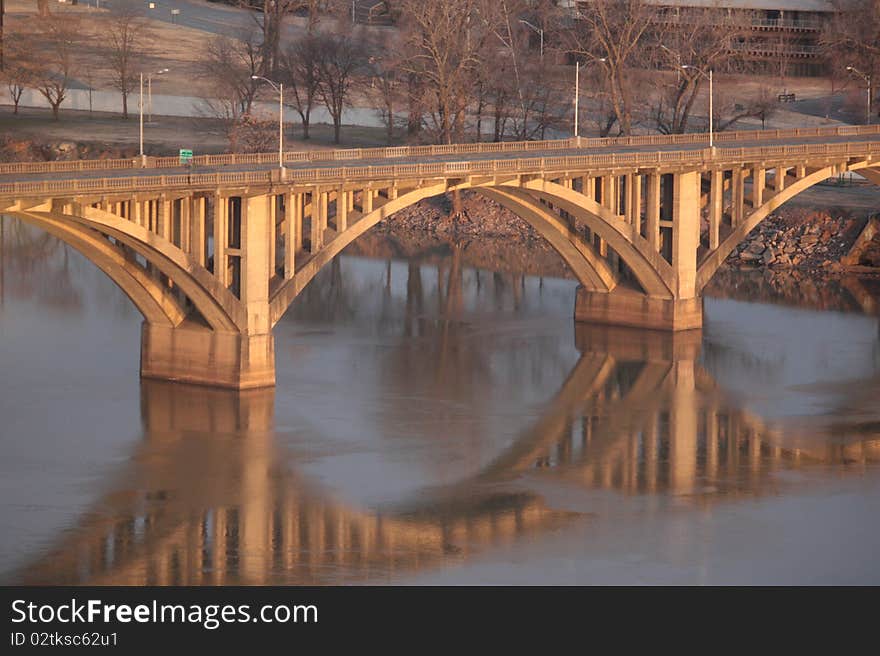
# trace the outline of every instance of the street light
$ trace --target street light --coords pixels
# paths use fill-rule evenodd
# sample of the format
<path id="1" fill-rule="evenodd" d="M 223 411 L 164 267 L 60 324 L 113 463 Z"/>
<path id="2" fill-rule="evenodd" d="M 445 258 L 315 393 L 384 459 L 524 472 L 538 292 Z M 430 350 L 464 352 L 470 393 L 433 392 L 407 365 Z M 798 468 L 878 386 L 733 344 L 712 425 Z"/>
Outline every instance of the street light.
<path id="1" fill-rule="evenodd" d="M 674 51 L 662 44 L 660 44 L 660 48 L 666 51 L 675 57 L 677 64 L 676 68 L 677 78 L 677 83 L 680 83 L 682 63 L 681 65 L 681 57 L 680 53 Z"/>
<path id="2" fill-rule="evenodd" d="M 539 34 L 540 40 L 540 56 L 543 61 L 544 49 L 544 30 L 534 25 L 530 22 L 521 18 L 519 22 L 525 25 L 530 28 L 534 31 Z"/>
<path id="3" fill-rule="evenodd" d="M 262 76 L 252 75 L 250 79 L 266 81 L 274 90 L 278 92 L 279 96 L 279 167 L 283 175 L 284 171 L 283 148 L 283 83 L 276 83 Z"/>
<path id="4" fill-rule="evenodd" d="M 139 75 L 140 84 L 139 85 L 139 138 L 141 165 L 146 167 L 146 159 L 144 151 L 144 74 L 142 71 Z M 153 73 L 148 73 L 148 79 L 150 79 L 152 75 L 158 75 L 169 71 L 167 68 Z"/>
<path id="5" fill-rule="evenodd" d="M 167 67 L 155 72 L 156 73 L 148 73 L 147 77 L 148 97 L 148 118 L 147 122 L 152 124 L 152 112 L 153 108 L 152 103 L 152 79 L 153 75 L 161 75 L 170 71 Z"/>
<path id="6" fill-rule="evenodd" d="M 862 77 L 866 81 L 867 89 L 866 120 L 865 119 L 866 124 L 870 124 L 871 120 L 871 76 L 864 73 L 852 66 L 847 66 L 846 70 Z"/>
<path id="7" fill-rule="evenodd" d="M 712 69 L 709 70 L 708 75 L 700 68 L 690 65 L 682 65 L 681 69 L 689 69 L 696 70 L 701 75 L 708 78 L 709 84 L 709 145 L 710 149 L 714 149 L 714 126 L 713 103 L 713 73 Z"/>

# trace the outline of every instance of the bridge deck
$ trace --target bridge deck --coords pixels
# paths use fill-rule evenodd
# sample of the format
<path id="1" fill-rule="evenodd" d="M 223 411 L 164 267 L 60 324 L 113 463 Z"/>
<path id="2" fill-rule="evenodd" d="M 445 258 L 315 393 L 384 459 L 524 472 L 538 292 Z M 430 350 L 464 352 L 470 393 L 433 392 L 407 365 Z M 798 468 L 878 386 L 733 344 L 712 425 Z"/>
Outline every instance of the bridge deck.
<path id="1" fill-rule="evenodd" d="M 598 155 L 618 155 L 640 153 L 650 154 L 663 153 L 697 153 L 706 150 L 707 142 L 702 141 L 693 143 L 677 143 L 642 145 L 613 144 L 605 146 L 529 151 L 462 153 L 399 157 L 378 157 L 296 161 L 285 161 L 285 167 L 290 173 L 354 167 L 378 167 L 420 164 L 445 164 L 474 162 L 524 160 L 545 157 L 559 158 Z M 186 169 L 176 166 L 88 170 L 30 173 L 0 173 L 0 194 L 8 183 L 21 182 L 62 181 L 185 175 L 192 174 L 271 172 L 278 169 L 277 156 L 273 162 L 255 164 L 201 165 Z M 777 138 L 770 138 L 776 131 L 768 131 L 767 138 L 757 138 L 755 132 L 744 133 L 747 137 L 741 140 L 728 140 L 716 145 L 716 151 L 722 156 L 731 149 L 746 148 L 772 148 L 814 145 L 859 144 L 880 146 L 880 135 L 875 130 L 864 134 Z M 298 175 L 293 182 L 304 182 Z M 646 165 L 652 163 L 646 157 Z"/>
<path id="2" fill-rule="evenodd" d="M 546 153 L 481 153 L 407 158 L 391 161 L 387 159 L 300 163 L 286 168 L 283 179 L 276 165 L 258 164 L 203 168 L 194 171 L 154 168 L 9 175 L 0 177 L 0 197 L 15 201 L 28 198 L 64 197 L 173 191 L 183 192 L 229 189 L 288 187 L 315 187 L 332 188 L 351 184 L 362 188 L 374 184 L 396 186 L 398 182 L 469 178 L 473 176 L 507 177 L 527 175 L 554 175 L 564 177 L 570 173 L 595 176 L 643 170 L 661 173 L 688 170 L 704 171 L 735 168 L 760 162 L 765 167 L 783 166 L 789 168 L 811 163 L 813 167 L 852 158 L 869 159 L 880 152 L 880 136 L 857 135 L 845 137 L 749 142 L 736 146 L 729 143 L 712 151 L 692 145 L 671 145 L 658 150 L 654 146 L 649 150 L 639 146 L 598 151 L 584 149 L 556 150 Z"/>

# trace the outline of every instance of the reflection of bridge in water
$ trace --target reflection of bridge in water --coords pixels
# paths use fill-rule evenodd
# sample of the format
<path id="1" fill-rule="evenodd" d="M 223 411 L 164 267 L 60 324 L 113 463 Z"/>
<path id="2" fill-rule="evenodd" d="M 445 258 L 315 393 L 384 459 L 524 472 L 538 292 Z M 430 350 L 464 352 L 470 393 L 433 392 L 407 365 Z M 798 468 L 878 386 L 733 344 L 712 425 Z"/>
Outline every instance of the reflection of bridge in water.
<path id="1" fill-rule="evenodd" d="M 141 390 L 145 441 L 119 480 L 76 527 L 64 533 L 56 547 L 14 576 L 23 583 L 164 584 L 332 583 L 386 579 L 391 575 L 436 567 L 506 542 L 557 529 L 579 516 L 550 509 L 539 494 L 524 491 L 516 475 L 526 471 L 619 492 L 698 495 L 707 502 L 733 494 L 760 494 L 771 484 L 774 472 L 818 463 L 843 467 L 880 460 L 880 433 L 839 435 L 834 445 L 798 448 L 786 444 L 782 429 L 769 427 L 736 405 L 698 364 L 700 341 L 695 333 L 671 334 L 592 327 L 579 330 L 577 338 L 582 355 L 538 421 L 478 473 L 453 486 L 426 490 L 414 501 L 378 509 L 362 508 L 336 500 L 290 468 L 273 434 L 274 393 L 271 389 L 236 392 L 145 381 Z"/>

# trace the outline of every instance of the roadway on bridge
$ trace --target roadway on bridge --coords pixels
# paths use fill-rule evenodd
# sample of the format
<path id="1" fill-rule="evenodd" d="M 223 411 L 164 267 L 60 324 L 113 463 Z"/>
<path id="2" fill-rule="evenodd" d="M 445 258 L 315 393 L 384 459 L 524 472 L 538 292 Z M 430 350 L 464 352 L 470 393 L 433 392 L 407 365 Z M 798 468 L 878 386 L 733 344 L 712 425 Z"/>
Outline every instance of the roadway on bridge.
<path id="1" fill-rule="evenodd" d="M 651 153 L 662 152 L 692 152 L 706 149 L 706 142 L 673 144 L 630 145 L 616 144 L 600 147 L 590 147 L 537 151 L 518 150 L 514 151 L 374 158 L 348 158 L 328 160 L 285 161 L 285 169 L 296 170 L 439 163 L 466 162 L 493 160 L 528 159 L 544 157 L 566 157 L 590 155 L 641 152 Z M 270 171 L 278 168 L 277 160 L 266 164 L 238 164 L 207 166 L 194 166 L 190 169 L 184 169 L 179 166 L 163 168 L 127 168 L 28 174 L 30 173 L 0 174 L 0 182 L 27 182 L 95 179 L 120 177 L 127 178 L 165 175 L 198 174 Z M 720 151 L 745 147 L 799 146 L 811 144 L 880 143 L 880 134 L 863 134 L 862 135 L 802 137 L 794 138 L 754 138 L 723 142 L 716 147 Z"/>

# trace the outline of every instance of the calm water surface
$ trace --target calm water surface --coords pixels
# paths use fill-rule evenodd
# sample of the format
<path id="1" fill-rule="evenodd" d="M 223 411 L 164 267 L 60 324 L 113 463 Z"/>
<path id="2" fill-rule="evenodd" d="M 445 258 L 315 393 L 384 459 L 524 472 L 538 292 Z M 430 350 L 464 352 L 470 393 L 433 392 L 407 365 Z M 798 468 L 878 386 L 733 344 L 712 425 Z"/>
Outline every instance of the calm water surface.
<path id="1" fill-rule="evenodd" d="M 880 583 L 880 331 L 877 317 L 857 310 L 859 302 L 870 311 L 871 284 L 832 311 L 762 300 L 706 298 L 704 331 L 675 337 L 656 333 L 573 325 L 574 281 L 472 269 L 455 248 L 408 260 L 342 256 L 310 285 L 276 329 L 277 388 L 240 394 L 138 379 L 140 315 L 111 282 L 79 255 L 48 236 L 6 219 L 3 236 L 0 333 L 0 583 L 173 584 L 518 583 Z M 833 288 L 824 295 L 842 299 L 847 292 Z"/>

